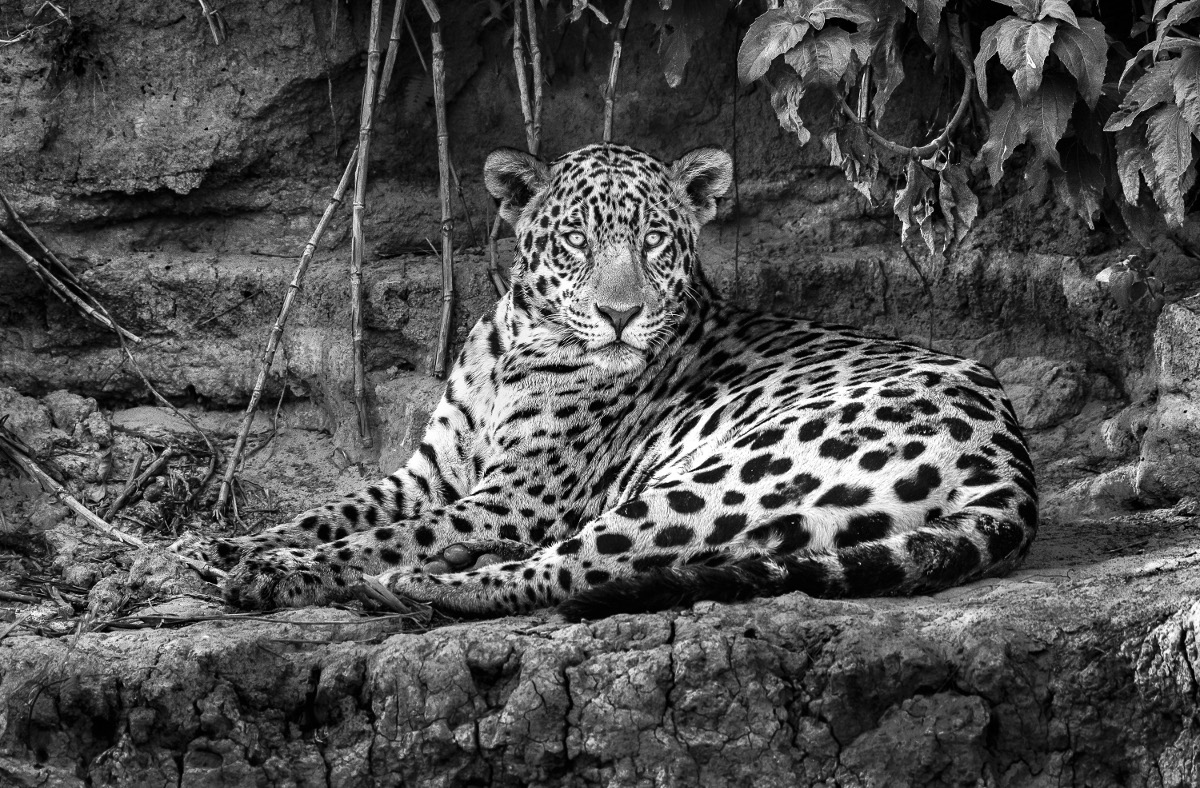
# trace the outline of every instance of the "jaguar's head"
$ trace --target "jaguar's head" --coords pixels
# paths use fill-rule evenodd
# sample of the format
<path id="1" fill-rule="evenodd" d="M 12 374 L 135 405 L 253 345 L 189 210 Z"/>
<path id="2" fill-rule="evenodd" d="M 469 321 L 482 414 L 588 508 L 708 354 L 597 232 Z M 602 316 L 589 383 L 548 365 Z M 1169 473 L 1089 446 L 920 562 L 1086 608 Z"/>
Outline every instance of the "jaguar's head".
<path id="1" fill-rule="evenodd" d="M 615 372 L 639 369 L 676 334 L 680 321 L 697 295 L 700 275 L 695 247 L 699 228 L 715 216 L 715 199 L 725 193 L 733 180 L 730 155 L 717 148 L 699 148 L 668 164 L 627 146 L 592 144 L 547 164 L 525 152 L 500 148 L 489 155 L 484 169 L 487 188 L 500 202 L 500 213 L 515 229 L 518 252 L 511 269 L 512 305 L 541 328 L 549 329 L 564 343 L 578 345 L 595 366 Z"/>

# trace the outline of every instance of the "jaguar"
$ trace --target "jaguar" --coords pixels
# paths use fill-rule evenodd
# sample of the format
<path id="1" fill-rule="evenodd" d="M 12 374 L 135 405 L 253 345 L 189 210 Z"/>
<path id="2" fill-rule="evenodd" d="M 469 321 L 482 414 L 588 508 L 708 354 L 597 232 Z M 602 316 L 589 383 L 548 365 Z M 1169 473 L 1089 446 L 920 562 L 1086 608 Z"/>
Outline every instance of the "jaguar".
<path id="1" fill-rule="evenodd" d="M 1010 571 L 1025 556 L 1037 530 L 1037 494 L 1032 462 L 1013 408 L 993 373 L 981 364 L 903 341 L 871 337 L 853 328 L 743 310 L 721 300 L 704 275 L 697 249 L 700 227 L 713 219 L 732 178 L 732 159 L 722 150 L 704 146 L 668 164 L 629 146 L 602 144 L 583 147 L 548 163 L 517 149 L 497 149 L 486 159 L 484 181 L 517 238 L 509 292 L 470 330 L 422 441 L 406 465 L 376 484 L 256 535 L 236 538 L 185 537 L 173 549 L 230 570 L 222 588 L 228 603 L 252 609 L 330 603 L 358 596 L 365 576 L 375 576 L 394 593 L 462 616 L 496 616 L 555 606 L 570 620 L 668 608 L 706 599 L 728 602 L 798 591 L 823 598 L 923 594 Z"/>

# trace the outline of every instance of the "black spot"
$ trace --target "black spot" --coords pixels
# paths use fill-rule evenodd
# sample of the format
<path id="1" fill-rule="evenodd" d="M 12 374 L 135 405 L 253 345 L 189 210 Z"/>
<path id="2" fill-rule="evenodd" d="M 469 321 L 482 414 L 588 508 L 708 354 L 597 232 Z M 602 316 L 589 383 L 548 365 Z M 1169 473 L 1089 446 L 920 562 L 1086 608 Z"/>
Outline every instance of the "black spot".
<path id="1" fill-rule="evenodd" d="M 978 421 L 990 422 L 997 421 L 994 414 L 970 404 L 955 401 L 952 403 L 966 415 Z"/>
<path id="2" fill-rule="evenodd" d="M 1015 497 L 1015 492 L 1009 488 L 999 488 L 968 502 L 963 506 L 1002 509 L 1007 507 Z"/>
<path id="3" fill-rule="evenodd" d="M 342 539 L 346 537 L 350 532 L 343 526 L 339 526 L 334 529 L 334 537 L 337 539 Z"/>
<path id="4" fill-rule="evenodd" d="M 332 529 L 328 523 L 321 523 L 317 529 L 317 536 L 320 541 L 325 542 L 331 541 L 332 537 Z"/>
<path id="5" fill-rule="evenodd" d="M 905 572 L 885 545 L 877 543 L 866 543 L 838 553 L 841 560 L 848 596 L 869 596 L 888 592 L 905 581 Z"/>
<path id="6" fill-rule="evenodd" d="M 357 508 L 354 504 L 344 504 L 341 508 L 341 512 L 344 518 L 352 524 L 357 524 L 359 517 L 359 512 Z"/>
<path id="7" fill-rule="evenodd" d="M 715 545 L 727 543 L 747 526 L 747 517 L 743 512 L 718 516 L 713 522 L 713 531 L 706 537 L 705 542 L 710 545 Z"/>
<path id="8" fill-rule="evenodd" d="M 689 527 L 676 525 L 665 527 L 655 535 L 654 541 L 656 546 L 661 547 L 673 547 L 687 544 L 692 541 L 695 532 Z"/>
<path id="9" fill-rule="evenodd" d="M 383 528 L 379 528 L 374 531 L 375 538 L 379 541 L 386 541 L 392 539 L 394 535 L 394 529 L 385 527 Z"/>
<path id="10" fill-rule="evenodd" d="M 781 428 L 773 428 L 761 432 L 755 435 L 753 442 L 750 444 L 750 448 L 756 450 L 762 449 L 776 444 L 784 437 L 784 430 Z"/>
<path id="11" fill-rule="evenodd" d="M 964 442 L 970 439 L 973 434 L 973 429 L 968 423 L 956 417 L 944 417 L 941 421 L 948 431 L 950 436 L 955 440 L 960 442 Z"/>
<path id="12" fill-rule="evenodd" d="M 517 527 L 513 524 L 507 523 L 500 526 L 497 532 L 500 538 L 512 541 L 520 541 L 520 534 Z"/>
<path id="13" fill-rule="evenodd" d="M 941 588 L 958 582 L 980 567 L 981 557 L 978 548 L 967 538 L 919 531 L 907 535 L 906 547 L 913 561 L 920 569 L 926 585 L 931 588 Z"/>
<path id="14" fill-rule="evenodd" d="M 338 551 L 337 558 L 344 563 L 348 563 L 354 556 L 354 552 L 349 548 L 345 548 Z"/>
<path id="15" fill-rule="evenodd" d="M 436 538 L 434 532 L 427 526 L 423 525 L 418 527 L 414 530 L 414 534 L 417 544 L 423 547 L 427 547 L 433 544 Z"/>
<path id="16" fill-rule="evenodd" d="M 628 552 L 632 547 L 633 543 L 628 537 L 620 534 L 607 533 L 596 536 L 595 543 L 597 551 L 601 554 L 620 554 Z"/>
<path id="17" fill-rule="evenodd" d="M 848 507 L 861 506 L 866 504 L 871 500 L 872 492 L 869 487 L 838 484 L 830 488 L 815 502 L 814 506 L 825 506 Z"/>
<path id="18" fill-rule="evenodd" d="M 868 471 L 877 471 L 885 466 L 889 458 L 889 452 L 876 450 L 865 453 L 859 460 L 860 467 Z"/>
<path id="19" fill-rule="evenodd" d="M 899 423 L 909 423 L 912 419 L 912 413 L 907 407 L 895 408 L 891 406 L 883 406 L 876 410 L 875 414 L 878 420 Z"/>
<path id="20" fill-rule="evenodd" d="M 917 441 L 913 441 L 905 445 L 902 451 L 902 455 L 905 460 L 911 460 L 922 454 L 926 448 L 924 443 Z"/>
<path id="21" fill-rule="evenodd" d="M 788 514 L 768 520 L 761 528 L 769 529 L 778 541 L 775 550 L 782 553 L 791 553 L 806 548 L 811 540 L 811 534 L 806 525 L 806 520 L 802 514 Z"/>
<path id="22" fill-rule="evenodd" d="M 857 450 L 857 446 L 842 440 L 834 438 L 823 441 L 819 449 L 819 453 L 823 457 L 841 460 L 851 456 Z"/>
<path id="23" fill-rule="evenodd" d="M 586 582 L 592 585 L 598 585 L 606 582 L 610 579 L 610 575 L 608 572 L 601 570 L 594 569 L 586 572 L 584 578 Z"/>
<path id="24" fill-rule="evenodd" d="M 999 389 L 1000 385 L 992 374 L 986 374 L 981 371 L 977 371 L 970 368 L 962 370 L 962 374 L 974 383 L 986 388 Z"/>
<path id="25" fill-rule="evenodd" d="M 734 506 L 740 504 L 745 501 L 746 496 L 741 492 L 730 490 L 725 493 L 722 499 L 722 503 L 729 506 Z"/>
<path id="26" fill-rule="evenodd" d="M 563 590 L 568 592 L 571 590 L 572 578 L 571 572 L 564 568 L 560 568 L 558 574 L 558 583 Z"/>
<path id="27" fill-rule="evenodd" d="M 667 502 L 671 509 L 682 514 L 688 514 L 698 512 L 704 509 L 705 505 L 704 499 L 696 494 L 686 490 L 673 490 L 667 493 Z"/>
<path id="28" fill-rule="evenodd" d="M 662 554 L 647 555 L 634 559 L 630 564 L 631 568 L 638 572 L 645 572 L 670 566 L 675 563 L 678 557 L 676 553 L 660 553 Z"/>
<path id="29" fill-rule="evenodd" d="M 862 403 L 851 403 L 843 406 L 839 421 L 844 424 L 848 424 L 854 422 L 865 407 Z"/>
<path id="30" fill-rule="evenodd" d="M 455 515 L 450 515 L 449 520 L 454 529 L 461 533 L 472 533 L 474 528 L 470 521 L 462 517 Z"/>
<path id="31" fill-rule="evenodd" d="M 826 422 L 822 419 L 815 419 L 805 423 L 798 428 L 797 435 L 797 439 L 803 441 L 811 441 L 816 439 L 821 436 L 826 428 Z"/>
<path id="32" fill-rule="evenodd" d="M 729 465 L 723 465 L 712 469 L 692 474 L 692 480 L 701 484 L 711 484 L 719 482 L 724 478 L 729 469 Z"/>
<path id="33" fill-rule="evenodd" d="M 577 538 L 573 538 L 562 542 L 558 547 L 556 552 L 560 555 L 572 555 L 578 553 L 582 546 L 581 540 Z"/>
<path id="34" fill-rule="evenodd" d="M 298 525 L 299 525 L 300 529 L 308 531 L 316 527 L 319 521 L 318 517 L 314 515 L 308 515 L 301 520 Z"/>
<path id="35" fill-rule="evenodd" d="M 792 460 L 786 457 L 774 458 L 768 453 L 754 457 L 743 465 L 740 475 L 742 481 L 749 484 L 756 483 L 769 475 L 781 475 L 792 468 Z"/>
<path id="36" fill-rule="evenodd" d="M 989 459 L 980 455 L 972 454 L 966 454 L 959 458 L 956 464 L 959 469 L 971 469 L 971 473 L 963 481 L 963 486 L 980 486 L 994 483 L 999 481 L 999 477 L 995 472 L 995 464 Z"/>
<path id="37" fill-rule="evenodd" d="M 868 440 L 879 440 L 885 437 L 886 433 L 877 427 L 863 427 L 856 429 L 859 435 Z"/>
<path id="38" fill-rule="evenodd" d="M 868 514 L 857 515 L 850 518 L 846 527 L 835 536 L 835 544 L 839 549 L 846 548 L 865 542 L 876 541 L 884 538 L 890 534 L 893 522 L 891 516 L 884 512 L 876 512 Z"/>
<path id="39" fill-rule="evenodd" d="M 388 548 L 380 549 L 379 556 L 382 561 L 393 566 L 399 564 L 401 560 L 401 555 L 396 551 Z"/>
<path id="40" fill-rule="evenodd" d="M 936 466 L 926 464 L 921 464 L 912 476 L 898 480 L 893 487 L 899 499 L 905 502 L 913 502 L 922 500 L 928 497 L 931 491 L 938 487 L 941 483 L 941 476 Z"/>
<path id="41" fill-rule="evenodd" d="M 649 506 L 645 501 L 638 499 L 634 499 L 623 504 L 615 510 L 615 514 L 627 519 L 640 519 L 645 517 L 648 513 Z"/>
<path id="42" fill-rule="evenodd" d="M 878 394 L 880 397 L 889 398 L 900 398 L 912 396 L 915 392 L 915 390 L 911 388 L 889 388 L 881 390 Z"/>

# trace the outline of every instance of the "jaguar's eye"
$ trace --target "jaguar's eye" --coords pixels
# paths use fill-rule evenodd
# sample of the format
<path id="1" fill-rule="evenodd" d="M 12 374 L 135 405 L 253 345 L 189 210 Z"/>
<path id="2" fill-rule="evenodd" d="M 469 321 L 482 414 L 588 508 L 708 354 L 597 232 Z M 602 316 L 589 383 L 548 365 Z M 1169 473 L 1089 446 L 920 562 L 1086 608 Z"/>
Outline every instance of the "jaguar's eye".
<path id="1" fill-rule="evenodd" d="M 587 237 L 583 232 L 577 231 L 573 231 L 566 234 L 564 237 L 565 242 L 573 248 L 581 250 L 585 248 L 587 243 Z"/>
<path id="2" fill-rule="evenodd" d="M 666 241 L 667 237 L 665 233 L 660 231 L 649 231 L 644 237 L 644 243 L 647 248 L 655 248 L 660 246 Z"/>

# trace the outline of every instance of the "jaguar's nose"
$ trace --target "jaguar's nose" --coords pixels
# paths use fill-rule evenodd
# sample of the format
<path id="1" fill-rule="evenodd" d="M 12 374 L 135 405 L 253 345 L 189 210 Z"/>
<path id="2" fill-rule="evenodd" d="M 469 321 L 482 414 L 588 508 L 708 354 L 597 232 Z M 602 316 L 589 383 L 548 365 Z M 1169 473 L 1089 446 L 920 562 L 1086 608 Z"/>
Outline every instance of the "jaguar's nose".
<path id="1" fill-rule="evenodd" d="M 642 305 L 636 305 L 626 309 L 622 309 L 608 306 L 596 305 L 597 311 L 609 321 L 613 326 L 618 340 L 619 340 L 623 330 L 643 309 Z"/>

